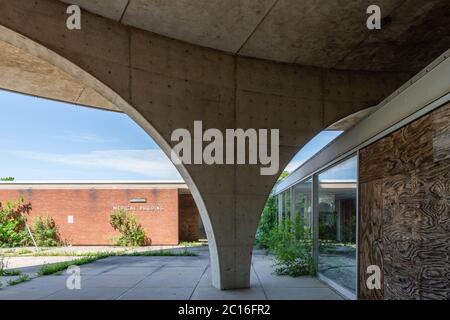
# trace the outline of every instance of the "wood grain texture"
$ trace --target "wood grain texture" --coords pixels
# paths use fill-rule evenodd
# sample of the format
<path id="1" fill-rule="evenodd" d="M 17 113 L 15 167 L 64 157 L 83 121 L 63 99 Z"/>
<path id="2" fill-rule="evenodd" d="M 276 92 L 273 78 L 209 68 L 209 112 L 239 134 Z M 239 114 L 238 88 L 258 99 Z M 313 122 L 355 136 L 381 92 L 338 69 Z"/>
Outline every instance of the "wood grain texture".
<path id="1" fill-rule="evenodd" d="M 363 195 L 364 200 L 361 204 L 360 208 L 359 235 L 359 243 L 358 247 L 359 257 L 359 291 L 361 299 L 383 299 L 383 286 L 384 278 L 382 274 L 381 281 L 382 286 L 380 290 L 369 290 L 366 285 L 367 277 L 367 267 L 371 265 L 377 265 L 383 271 L 383 244 L 382 237 L 383 233 L 382 229 L 383 225 L 382 216 L 382 180 L 375 180 L 375 181 L 360 184 L 360 194 Z"/>
<path id="2" fill-rule="evenodd" d="M 398 130 L 365 148 L 360 151 L 360 182 L 362 183 L 379 179 L 385 178 L 392 175 L 408 172 L 424 164 L 433 162 L 432 125 L 431 115 L 427 115 Z"/>
<path id="3" fill-rule="evenodd" d="M 450 159 L 450 128 L 449 124 L 450 120 L 450 103 L 446 105 L 433 112 L 432 116 L 433 134 L 433 153 L 435 161 L 439 161 L 447 159 Z"/>
<path id="4" fill-rule="evenodd" d="M 383 290 L 376 292 L 366 289 L 364 281 L 360 281 L 360 299 L 435 299 L 450 300 L 450 152 L 449 143 L 450 121 L 450 103 L 442 107 L 372 144 L 360 151 L 360 224 L 359 247 L 360 277 L 364 276 L 367 265 L 376 264 L 382 268 L 383 276 Z"/>

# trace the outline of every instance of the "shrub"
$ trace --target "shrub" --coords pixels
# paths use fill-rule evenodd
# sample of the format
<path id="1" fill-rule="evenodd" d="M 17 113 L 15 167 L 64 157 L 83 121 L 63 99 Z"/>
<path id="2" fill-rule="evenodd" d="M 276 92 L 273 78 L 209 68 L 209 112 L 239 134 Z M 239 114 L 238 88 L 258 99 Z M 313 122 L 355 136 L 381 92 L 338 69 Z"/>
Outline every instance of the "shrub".
<path id="1" fill-rule="evenodd" d="M 305 275 L 314 275 L 315 273 L 314 261 L 312 255 L 312 238 L 310 229 L 300 217 L 296 215 L 293 221 L 286 219 L 282 220 L 279 225 L 271 230 L 268 240 L 269 251 L 273 253 L 276 261 L 275 268 L 275 273 L 282 275 L 298 276 Z"/>
<path id="2" fill-rule="evenodd" d="M 142 227 L 137 221 L 137 219 L 135 215 L 131 213 L 128 213 L 124 210 L 116 210 L 111 214 L 110 219 L 110 223 L 113 228 L 122 234 L 115 241 L 116 245 L 123 246 L 141 246 L 145 245 L 150 242 L 145 233 Z"/>
<path id="3" fill-rule="evenodd" d="M 266 202 L 265 206 L 263 210 L 255 238 L 255 243 L 258 247 L 267 249 L 269 246 L 269 241 L 270 233 L 276 226 L 276 218 L 278 210 L 278 200 L 277 196 L 271 194 Z M 289 175 L 289 172 L 283 171 L 279 177 L 277 181 L 281 181 Z"/>
<path id="4" fill-rule="evenodd" d="M 26 216 L 31 210 L 31 203 L 25 203 L 23 198 L 21 198 L 17 201 L 13 202 L 8 202 L 4 205 L 0 202 L 0 247 L 10 247 L 27 246 L 32 243 L 28 232 L 26 229 Z"/>
<path id="5" fill-rule="evenodd" d="M 260 220 L 255 239 L 255 243 L 258 247 L 267 249 L 269 247 L 270 235 L 271 231 L 276 227 L 277 201 L 276 196 L 270 196 L 267 201 Z"/>
<path id="6" fill-rule="evenodd" d="M 59 246 L 61 242 L 59 233 L 58 228 L 53 218 L 49 217 L 41 218 L 43 217 L 39 217 L 34 220 L 33 228 L 32 229 L 33 235 L 38 246 L 48 247 L 52 247 Z"/>

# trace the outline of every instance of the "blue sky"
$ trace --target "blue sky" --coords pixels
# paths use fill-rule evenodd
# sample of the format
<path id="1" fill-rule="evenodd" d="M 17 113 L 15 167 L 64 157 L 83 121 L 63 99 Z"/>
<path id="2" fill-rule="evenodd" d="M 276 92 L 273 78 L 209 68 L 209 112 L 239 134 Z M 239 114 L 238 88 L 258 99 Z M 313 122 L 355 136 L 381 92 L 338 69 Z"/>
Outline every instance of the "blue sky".
<path id="1" fill-rule="evenodd" d="M 170 161 L 149 136 L 127 116 L 123 114 L 76 106 L 0 90 L 0 144 L 1 148 L 0 167 L 0 177 L 12 176 L 19 180 L 181 180 L 181 177 Z M 324 146 L 340 133 L 335 131 L 328 131 L 320 134 L 301 150 L 287 168 L 292 170 Z"/>

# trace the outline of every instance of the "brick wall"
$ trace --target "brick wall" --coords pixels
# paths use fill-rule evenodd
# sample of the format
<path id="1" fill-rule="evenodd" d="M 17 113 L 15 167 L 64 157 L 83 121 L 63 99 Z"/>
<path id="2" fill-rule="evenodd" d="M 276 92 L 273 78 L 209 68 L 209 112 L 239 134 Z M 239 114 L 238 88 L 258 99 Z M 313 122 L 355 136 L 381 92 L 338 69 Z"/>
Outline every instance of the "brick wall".
<path id="1" fill-rule="evenodd" d="M 199 238 L 199 213 L 197 207 L 191 194 L 179 194 L 179 231 L 180 241 L 197 241 Z"/>
<path id="2" fill-rule="evenodd" d="M 33 209 L 28 219 L 31 223 L 36 216 L 52 216 L 59 228 L 62 238 L 72 245 L 105 245 L 112 244 L 111 236 L 116 235 L 108 220 L 115 206 L 131 206 L 142 226 L 154 245 L 169 245 L 178 244 L 179 240 L 178 211 L 178 189 L 172 189 L 44 189 L 0 190 L 0 202 L 17 199 L 21 196 L 32 203 Z M 146 198 L 148 203 L 130 203 L 131 198 Z M 74 216 L 74 224 L 68 224 L 68 216 Z M 158 206 L 162 210 L 152 210 L 151 206 Z"/>

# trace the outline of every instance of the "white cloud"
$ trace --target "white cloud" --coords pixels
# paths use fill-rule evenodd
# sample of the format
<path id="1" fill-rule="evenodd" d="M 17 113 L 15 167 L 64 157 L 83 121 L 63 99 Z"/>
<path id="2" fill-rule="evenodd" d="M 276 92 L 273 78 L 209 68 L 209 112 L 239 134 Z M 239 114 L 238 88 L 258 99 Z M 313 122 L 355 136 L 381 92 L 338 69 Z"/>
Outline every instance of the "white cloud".
<path id="1" fill-rule="evenodd" d="M 165 180 L 182 180 L 182 179 L 175 167 L 170 161 L 168 157 L 160 150 L 156 149 L 148 149 L 144 150 L 112 150 L 94 151 L 86 153 L 64 154 L 38 152 L 20 151 L 13 151 L 14 155 L 31 160 L 57 164 L 84 169 L 118 170 L 120 171 L 141 174 L 152 179 Z"/>
<path id="2" fill-rule="evenodd" d="M 86 132 L 82 133 L 69 133 L 60 135 L 59 138 L 72 142 L 77 143 L 93 143 L 97 144 L 104 143 L 115 143 L 120 141 L 116 138 L 113 138 L 101 136 L 94 133 L 89 132 Z"/>

